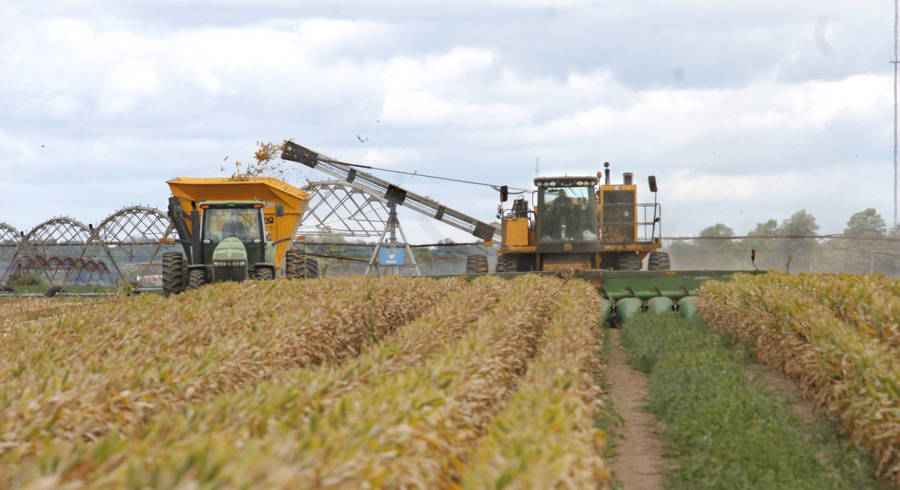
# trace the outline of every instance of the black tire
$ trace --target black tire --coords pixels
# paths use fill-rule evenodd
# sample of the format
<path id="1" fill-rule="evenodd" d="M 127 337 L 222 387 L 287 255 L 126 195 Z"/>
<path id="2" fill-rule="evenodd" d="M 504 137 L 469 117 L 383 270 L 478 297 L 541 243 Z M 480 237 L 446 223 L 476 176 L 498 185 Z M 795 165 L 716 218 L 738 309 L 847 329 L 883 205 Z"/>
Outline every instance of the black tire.
<path id="1" fill-rule="evenodd" d="M 166 297 L 172 294 L 177 294 L 183 291 L 185 286 L 184 275 L 185 262 L 182 254 L 178 252 L 164 252 L 162 259 L 162 279 L 163 293 Z"/>
<path id="2" fill-rule="evenodd" d="M 496 272 L 519 272 L 518 259 L 516 256 L 509 254 L 500 254 L 497 258 Z"/>
<path id="3" fill-rule="evenodd" d="M 642 263 L 638 255 L 634 253 L 627 252 L 620 254 L 618 257 L 616 270 L 641 270 L 642 266 Z"/>
<path id="4" fill-rule="evenodd" d="M 650 252 L 648 259 L 648 270 L 666 271 L 671 269 L 670 261 L 669 256 L 667 252 Z"/>
<path id="5" fill-rule="evenodd" d="M 294 250 L 286 252 L 286 261 L 285 276 L 290 279 L 315 278 L 319 278 L 319 268 L 317 260 L 311 257 L 306 256 Z"/>
<path id="6" fill-rule="evenodd" d="M 206 275 L 206 270 L 198 268 L 189 270 L 189 276 L 188 289 L 196 289 L 201 287 L 207 282 Z"/>
<path id="7" fill-rule="evenodd" d="M 466 274 L 488 273 L 488 265 L 487 256 L 478 254 L 476 255 L 470 255 L 467 257 L 466 268 Z"/>
<path id="8" fill-rule="evenodd" d="M 252 276 L 252 279 L 257 280 L 274 280 L 274 272 L 272 268 L 266 267 L 259 267 L 259 266 L 254 269 Z"/>

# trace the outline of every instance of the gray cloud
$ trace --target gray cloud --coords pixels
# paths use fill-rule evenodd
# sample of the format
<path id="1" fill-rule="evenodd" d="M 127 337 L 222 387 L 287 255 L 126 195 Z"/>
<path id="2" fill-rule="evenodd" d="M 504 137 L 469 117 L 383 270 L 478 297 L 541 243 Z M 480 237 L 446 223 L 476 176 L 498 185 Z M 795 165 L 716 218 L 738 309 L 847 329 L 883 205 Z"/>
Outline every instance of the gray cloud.
<path id="1" fill-rule="evenodd" d="M 518 186 L 530 186 L 537 157 L 542 172 L 595 173 L 606 160 L 620 171 L 660 175 L 668 232 L 686 235 L 719 220 L 741 231 L 769 218 L 781 219 L 804 207 L 818 216 L 824 232 L 839 232 L 850 213 L 873 206 L 890 220 L 890 81 L 888 69 L 891 29 L 881 6 L 825 2 L 512 2 L 266 2 L 147 2 L 51 2 L 5 5 L 0 13 L 0 175 L 0 219 L 24 229 L 53 214 L 72 214 L 86 222 L 123 205 L 139 202 L 162 206 L 167 192 L 164 180 L 177 175 L 219 175 L 223 158 L 248 159 L 256 142 L 290 138 L 337 158 Z M 402 184 L 490 220 L 497 204 L 490 190 L 436 184 L 412 177 Z M 417 241 L 437 240 L 425 226 L 408 232 Z M 690 180 L 712 186 L 701 200 Z M 299 181 L 318 175 L 296 172 Z M 860 184 L 845 188 L 850 175 Z"/>

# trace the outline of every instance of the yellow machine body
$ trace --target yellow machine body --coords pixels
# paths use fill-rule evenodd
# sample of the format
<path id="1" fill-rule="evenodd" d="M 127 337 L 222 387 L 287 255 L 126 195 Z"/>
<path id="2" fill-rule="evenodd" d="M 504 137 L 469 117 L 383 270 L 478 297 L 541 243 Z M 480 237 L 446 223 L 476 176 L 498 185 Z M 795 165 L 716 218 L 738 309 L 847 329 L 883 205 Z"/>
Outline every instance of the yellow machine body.
<path id="1" fill-rule="evenodd" d="M 554 238 L 547 242 L 549 232 L 541 232 L 542 237 L 538 236 L 541 221 L 546 230 L 553 227 L 552 222 L 556 218 L 551 214 L 542 217 L 542 213 L 551 213 L 552 207 L 545 208 L 537 204 L 530 206 L 524 200 L 514 203 L 513 208 L 501 217 L 502 242 L 498 254 L 498 266 L 507 271 L 552 271 L 576 269 L 581 270 L 619 268 L 622 255 L 634 256 L 629 265 L 642 262 L 648 254 L 660 250 L 661 244 L 658 235 L 658 204 L 642 204 L 637 202 L 637 186 L 630 182 L 618 185 L 605 184 L 592 177 L 542 177 L 534 180 L 539 190 L 538 199 L 544 199 L 544 192 L 556 192 L 568 185 L 590 189 L 590 192 L 572 193 L 574 206 L 588 209 L 586 216 L 595 213 L 590 219 L 591 227 L 583 224 L 588 219 L 581 219 L 581 236 Z M 639 212 L 652 213 L 652 218 L 639 219 Z M 643 225 L 645 232 L 652 227 L 649 238 L 638 231 Z"/>
<path id="2" fill-rule="evenodd" d="M 292 246 L 295 233 L 308 206 L 309 194 L 302 190 L 275 178 L 265 177 L 254 177 L 241 180 L 226 178 L 191 178 L 179 177 L 167 181 L 173 195 L 178 198 L 183 211 L 189 216 L 192 209 L 192 202 L 198 206 L 202 202 L 221 201 L 261 201 L 265 203 L 263 210 L 265 229 L 268 239 L 276 243 L 276 267 L 283 267 L 285 253 Z M 276 206 L 283 206 L 283 216 L 278 216 Z M 192 234 L 192 224 L 187 220 L 187 227 Z"/>

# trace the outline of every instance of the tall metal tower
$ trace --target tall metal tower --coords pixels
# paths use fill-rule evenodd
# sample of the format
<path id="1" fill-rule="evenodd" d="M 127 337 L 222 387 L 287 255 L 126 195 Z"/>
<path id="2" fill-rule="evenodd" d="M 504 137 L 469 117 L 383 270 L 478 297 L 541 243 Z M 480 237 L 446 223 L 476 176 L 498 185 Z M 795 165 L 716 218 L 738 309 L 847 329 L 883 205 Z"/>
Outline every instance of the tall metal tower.
<path id="1" fill-rule="evenodd" d="M 893 222 L 895 228 L 898 224 L 898 90 L 897 86 L 898 76 L 898 63 L 900 63 L 900 58 L 898 58 L 898 27 L 898 16 L 900 16 L 898 12 L 898 0 L 895 0 L 894 33 L 894 57 L 892 61 L 894 72 L 894 84 L 893 88 L 894 108 L 893 119 L 894 137 L 893 154 L 894 170 L 893 193 L 894 200 L 893 205 Z"/>

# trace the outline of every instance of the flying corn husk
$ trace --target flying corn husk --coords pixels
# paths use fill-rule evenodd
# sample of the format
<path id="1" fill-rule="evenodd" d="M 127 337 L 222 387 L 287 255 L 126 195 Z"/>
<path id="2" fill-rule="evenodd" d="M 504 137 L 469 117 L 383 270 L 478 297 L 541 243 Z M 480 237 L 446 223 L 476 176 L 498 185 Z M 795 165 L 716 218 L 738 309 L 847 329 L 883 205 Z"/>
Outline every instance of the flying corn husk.
<path id="1" fill-rule="evenodd" d="M 879 275 L 861 276 L 820 274 L 793 276 L 782 274 L 768 274 L 761 276 L 735 275 L 730 283 L 709 281 L 702 285 L 698 302 L 700 314 L 713 329 L 730 333 L 751 347 L 762 362 L 774 366 L 801 383 L 804 394 L 827 413 L 840 421 L 842 431 L 859 447 L 872 450 L 876 457 L 878 473 L 900 483 L 900 350 L 898 346 L 898 281 L 886 279 Z M 872 288 L 869 295 L 865 295 L 866 288 Z"/>

